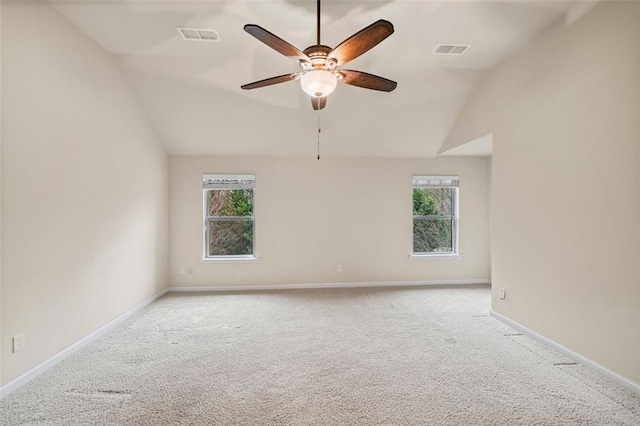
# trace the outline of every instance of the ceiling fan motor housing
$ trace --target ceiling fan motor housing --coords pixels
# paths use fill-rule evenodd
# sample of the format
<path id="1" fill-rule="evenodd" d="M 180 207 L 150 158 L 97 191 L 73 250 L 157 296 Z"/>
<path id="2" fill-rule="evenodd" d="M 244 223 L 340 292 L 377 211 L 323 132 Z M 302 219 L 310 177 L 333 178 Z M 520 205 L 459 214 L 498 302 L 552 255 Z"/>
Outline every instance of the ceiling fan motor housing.
<path id="1" fill-rule="evenodd" d="M 335 59 L 327 59 L 328 55 L 333 49 L 328 46 L 324 45 L 314 45 L 306 48 L 303 52 L 306 55 L 311 59 L 311 64 L 301 62 L 301 66 L 306 70 L 315 69 L 322 69 L 331 70 L 335 69 L 337 62 Z"/>

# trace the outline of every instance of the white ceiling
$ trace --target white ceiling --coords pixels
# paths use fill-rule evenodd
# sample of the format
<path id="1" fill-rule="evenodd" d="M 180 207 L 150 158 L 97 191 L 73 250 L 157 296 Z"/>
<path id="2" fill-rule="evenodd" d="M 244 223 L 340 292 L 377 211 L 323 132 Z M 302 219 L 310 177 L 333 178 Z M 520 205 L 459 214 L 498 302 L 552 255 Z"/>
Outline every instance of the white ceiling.
<path id="1" fill-rule="evenodd" d="M 300 70 L 294 62 L 272 50 L 244 32 L 243 25 L 249 22 L 260 25 L 302 49 L 315 42 L 315 1 L 280 0 L 264 1 L 226 1 L 74 1 L 52 2 L 60 12 L 116 58 L 142 106 L 170 154 L 260 155 L 313 156 L 316 149 L 318 114 L 311 109 L 310 102 L 296 81 L 251 91 L 240 90 L 240 84 Z M 321 112 L 322 151 L 327 156 L 435 157 L 458 115 L 483 73 L 560 18 L 577 1 L 418 1 L 390 0 L 386 1 L 324 1 L 322 5 L 322 42 L 332 47 L 377 19 L 387 19 L 395 25 L 395 33 L 366 54 L 350 63 L 347 67 L 387 77 L 398 82 L 398 87 L 393 93 L 383 93 L 342 85 L 329 97 L 327 108 Z M 215 43 L 183 40 L 175 29 L 179 26 L 216 29 L 223 42 Z M 473 47 L 463 56 L 438 56 L 430 54 L 436 45 L 445 43 L 469 44 Z"/>

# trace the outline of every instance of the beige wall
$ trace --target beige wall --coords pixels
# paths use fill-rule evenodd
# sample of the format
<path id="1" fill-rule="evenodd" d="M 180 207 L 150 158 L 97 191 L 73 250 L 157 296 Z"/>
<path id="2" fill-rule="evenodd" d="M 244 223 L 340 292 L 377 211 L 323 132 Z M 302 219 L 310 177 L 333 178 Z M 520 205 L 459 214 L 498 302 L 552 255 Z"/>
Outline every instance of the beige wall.
<path id="1" fill-rule="evenodd" d="M 636 83 L 637 90 L 636 105 L 637 118 L 636 123 L 636 128 L 637 146 L 640 147 L 640 7 L 638 5 L 636 12 L 636 27 L 637 31 L 636 38 L 637 56 Z M 640 381 L 640 354 L 640 326 L 638 326 L 637 331 L 636 346 L 638 378 L 635 380 Z M 636 280 L 637 286 L 637 296 L 636 323 L 640 325 L 640 279 Z M 638 202 L 640 205 L 640 172 L 637 173 L 638 183 Z M 640 148 L 637 151 L 637 160 L 636 167 L 640 170 Z M 640 247 L 638 253 L 638 263 L 640 266 Z"/>
<path id="2" fill-rule="evenodd" d="M 416 160 L 402 159 L 360 159 L 255 157 L 213 157 L 169 156 L 170 214 L 170 284 L 176 286 L 205 286 L 317 283 L 489 279 L 488 196 L 489 167 L 487 158 L 451 158 Z M 252 173 L 256 175 L 256 246 L 260 262 L 199 264 L 203 246 L 202 173 Z M 412 245 L 412 178 L 414 174 L 456 174 L 460 176 L 460 258 L 409 259 Z M 193 267 L 194 275 L 178 275 L 180 266 Z M 343 265 L 343 273 L 337 272 L 337 264 Z"/>
<path id="3" fill-rule="evenodd" d="M 45 3 L 3 3 L 2 24 L 2 124 L 2 349 L 2 384 L 8 382 L 155 294 L 166 286 L 167 214 L 167 158 L 112 58 Z M 26 349 L 15 354 L 11 354 L 11 337 L 21 332 L 26 333 Z"/>
<path id="4" fill-rule="evenodd" d="M 559 22 L 515 55 L 492 70 L 483 81 L 463 112 L 447 143 L 451 147 L 493 131 L 492 242 L 493 309 L 545 336 L 636 381 L 640 381 L 640 287 L 638 238 L 640 221 L 638 168 L 639 162 L 638 104 L 639 100 L 638 10 L 640 4 L 635 2 L 604 2 L 571 26 Z M 507 298 L 503 301 L 496 297 L 499 287 L 507 288 Z"/>
<path id="5" fill-rule="evenodd" d="M 3 339 L 2 326 L 2 252 L 2 176 L 2 95 L 1 97 L 2 91 L 2 2 L 0 2 L 0 387 L 2 384 L 2 352 L 1 347 Z"/>

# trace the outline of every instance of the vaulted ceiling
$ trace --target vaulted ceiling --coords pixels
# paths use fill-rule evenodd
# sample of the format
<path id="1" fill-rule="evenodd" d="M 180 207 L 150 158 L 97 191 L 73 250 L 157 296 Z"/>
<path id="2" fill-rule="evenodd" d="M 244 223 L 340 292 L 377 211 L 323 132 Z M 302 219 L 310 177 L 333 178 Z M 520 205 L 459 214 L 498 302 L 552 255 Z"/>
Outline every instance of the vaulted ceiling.
<path id="1" fill-rule="evenodd" d="M 176 1 L 71 1 L 51 2 L 59 11 L 115 58 L 169 153 L 178 154 L 311 156 L 315 154 L 318 119 L 321 123 L 322 150 L 327 156 L 433 157 L 437 154 L 467 100 L 484 73 L 564 15 L 577 1 L 536 1 L 514 0 L 490 1 L 323 1 L 322 6 L 322 42 L 332 47 L 377 19 L 387 19 L 395 25 L 395 33 L 372 50 L 349 64 L 349 68 L 384 76 L 398 82 L 398 88 L 393 93 L 383 93 L 342 85 L 329 97 L 327 108 L 318 113 L 312 110 L 309 99 L 296 81 L 251 91 L 242 91 L 239 86 L 252 81 L 300 70 L 296 64 L 242 31 L 244 23 L 258 24 L 302 49 L 315 43 L 315 1 L 280 0 Z M 222 42 L 184 41 L 175 27 L 215 28 Z M 464 56 L 438 56 L 431 53 L 437 45 L 450 43 L 473 45 Z"/>

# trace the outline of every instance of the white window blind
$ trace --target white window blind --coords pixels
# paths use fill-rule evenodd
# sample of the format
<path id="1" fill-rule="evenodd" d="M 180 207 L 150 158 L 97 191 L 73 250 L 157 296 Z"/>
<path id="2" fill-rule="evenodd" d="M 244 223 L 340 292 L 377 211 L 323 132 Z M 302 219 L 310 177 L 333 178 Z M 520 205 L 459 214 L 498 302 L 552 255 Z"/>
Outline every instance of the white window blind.
<path id="1" fill-rule="evenodd" d="M 459 176 L 413 176 L 413 187 L 417 188 L 426 187 L 459 187 Z"/>
<path id="2" fill-rule="evenodd" d="M 203 174 L 203 189 L 253 189 L 255 186 L 255 175 L 231 175 L 209 174 Z"/>

